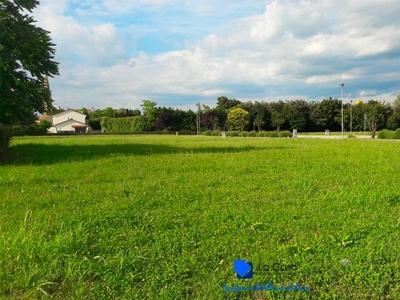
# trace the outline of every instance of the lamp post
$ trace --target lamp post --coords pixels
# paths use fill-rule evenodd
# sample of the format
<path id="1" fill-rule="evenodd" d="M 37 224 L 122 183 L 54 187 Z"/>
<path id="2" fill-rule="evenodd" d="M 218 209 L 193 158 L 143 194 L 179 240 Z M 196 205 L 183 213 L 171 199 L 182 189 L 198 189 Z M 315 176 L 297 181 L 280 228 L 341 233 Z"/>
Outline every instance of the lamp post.
<path id="1" fill-rule="evenodd" d="M 350 134 L 352 134 L 352 104 L 353 100 L 350 100 L 350 106 L 351 104 L 350 109 L 351 107 L 350 116 Z"/>
<path id="2" fill-rule="evenodd" d="M 197 127 L 196 125 L 197 129 L 197 135 L 200 135 L 200 117 L 201 105 L 199 101 L 196 105 L 198 107 L 197 114 L 196 122 L 197 124 L 196 123 Z"/>
<path id="3" fill-rule="evenodd" d="M 341 125 L 342 139 L 344 136 L 344 127 L 343 110 L 343 93 L 344 85 L 346 84 L 342 83 L 340 84 L 341 88 Z"/>
<path id="4" fill-rule="evenodd" d="M 366 124 L 367 116 L 365 112 L 364 117 L 364 135 L 366 138 Z"/>

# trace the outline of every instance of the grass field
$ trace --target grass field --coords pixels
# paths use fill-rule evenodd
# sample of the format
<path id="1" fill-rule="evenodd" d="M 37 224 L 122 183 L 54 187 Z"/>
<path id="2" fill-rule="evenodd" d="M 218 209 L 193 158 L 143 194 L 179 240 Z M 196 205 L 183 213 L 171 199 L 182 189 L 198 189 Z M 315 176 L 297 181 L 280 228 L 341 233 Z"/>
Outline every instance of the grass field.
<path id="1" fill-rule="evenodd" d="M 164 299 L 400 299 L 400 143 L 394 141 L 362 139 L 256 139 L 205 137 L 160 136 L 69 136 L 65 137 L 24 137 L 12 139 L 8 165 L 0 167 L 0 297 L 4 299 Z M 307 287 L 309 291 L 228 291 L 227 287 L 251 287 L 270 283 L 282 288 L 291 284 Z M 254 276 L 250 279 L 237 279 L 233 270 L 234 259 L 246 259 L 254 264 Z"/>

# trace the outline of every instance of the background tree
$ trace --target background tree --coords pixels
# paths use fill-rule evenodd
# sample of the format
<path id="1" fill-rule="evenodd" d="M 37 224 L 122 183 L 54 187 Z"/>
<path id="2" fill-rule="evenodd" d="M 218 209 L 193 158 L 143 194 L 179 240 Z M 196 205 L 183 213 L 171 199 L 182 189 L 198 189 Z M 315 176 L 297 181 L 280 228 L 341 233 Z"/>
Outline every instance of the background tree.
<path id="1" fill-rule="evenodd" d="M 394 99 L 393 107 L 393 111 L 396 113 L 400 113 L 400 92 L 399 92 L 395 100 Z"/>
<path id="2" fill-rule="evenodd" d="M 215 108 L 218 114 L 219 126 L 221 128 L 226 128 L 227 119 L 227 115 L 230 109 L 234 108 L 240 105 L 242 103 L 238 100 L 234 99 L 229 99 L 225 96 L 222 96 L 217 98 L 217 104 L 216 108 Z"/>
<path id="3" fill-rule="evenodd" d="M 249 113 L 245 110 L 241 108 L 233 108 L 228 112 L 227 119 L 228 125 L 230 130 L 239 130 L 244 131 L 245 126 L 248 124 L 249 120 Z"/>
<path id="4" fill-rule="evenodd" d="M 205 127 L 206 129 L 211 130 L 216 130 L 218 127 L 219 122 L 217 110 L 211 110 L 206 112 L 201 115 L 201 125 Z"/>
<path id="5" fill-rule="evenodd" d="M 48 31 L 34 25 L 35 21 L 32 16 L 23 13 L 28 12 L 32 13 L 34 8 L 40 3 L 36 0 L 25 0 L 21 1 L 2 0 L 0 4 L 0 88 L 1 92 L 0 111 L 0 123 L 7 124 L 13 124 L 31 117 L 34 112 L 44 113 L 46 107 L 52 107 L 51 93 L 48 89 L 44 88 L 44 81 L 47 76 L 58 75 L 58 63 L 53 61 L 55 50 Z"/>
<path id="6" fill-rule="evenodd" d="M 367 117 L 367 122 L 371 133 L 371 137 L 374 138 L 377 130 L 384 122 L 384 106 L 381 102 L 374 100 L 370 100 L 365 106 L 365 110 Z"/>
<path id="7" fill-rule="evenodd" d="M 173 114 L 172 114 L 169 112 L 163 112 L 159 114 L 158 114 L 156 119 L 155 122 L 155 128 L 159 130 L 172 130 L 175 122 Z"/>
<path id="8" fill-rule="evenodd" d="M 400 113 L 393 113 L 388 119 L 386 124 L 387 129 L 391 130 L 395 130 L 399 128 L 400 128 Z"/>
<path id="9" fill-rule="evenodd" d="M 318 103 L 313 104 L 310 108 L 310 120 L 318 126 L 318 130 L 323 130 L 328 129 L 332 131 L 340 130 L 341 126 L 337 121 L 337 118 L 340 116 L 341 102 L 337 99 L 328 98 L 330 99 L 325 99 Z"/>
<path id="10" fill-rule="evenodd" d="M 305 128 L 307 124 L 307 120 L 305 115 L 298 110 L 295 105 L 294 102 L 289 102 L 284 105 L 283 110 L 283 115 L 288 122 L 291 130 L 296 129 L 301 132 Z"/>
<path id="11" fill-rule="evenodd" d="M 146 123 L 145 130 L 152 130 L 154 126 L 154 123 L 159 113 L 156 102 L 149 100 L 142 100 L 142 104 L 140 105 L 142 108 L 143 114 L 146 120 Z"/>
<path id="12" fill-rule="evenodd" d="M 286 120 L 284 116 L 279 112 L 275 110 L 273 110 L 271 114 L 271 125 L 275 127 L 278 132 L 281 130 L 281 126 L 285 123 Z"/>

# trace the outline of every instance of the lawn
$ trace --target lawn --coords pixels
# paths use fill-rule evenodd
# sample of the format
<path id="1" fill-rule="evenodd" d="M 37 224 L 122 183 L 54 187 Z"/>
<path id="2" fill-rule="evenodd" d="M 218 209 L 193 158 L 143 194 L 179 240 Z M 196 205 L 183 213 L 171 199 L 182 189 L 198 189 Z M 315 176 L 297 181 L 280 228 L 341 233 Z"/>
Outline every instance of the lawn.
<path id="1" fill-rule="evenodd" d="M 0 167 L 0 299 L 198 299 L 400 299 L 400 143 L 395 141 L 362 139 L 318 139 L 230 138 L 186 136 L 115 136 L 22 137 L 13 139 L 8 156 L 8 164 Z M 254 263 L 253 279 L 237 279 L 233 269 L 234 259 L 242 259 Z M 261 286 L 287 287 L 291 284 L 309 289 L 300 291 L 228 291 L 233 287 L 252 287 Z"/>

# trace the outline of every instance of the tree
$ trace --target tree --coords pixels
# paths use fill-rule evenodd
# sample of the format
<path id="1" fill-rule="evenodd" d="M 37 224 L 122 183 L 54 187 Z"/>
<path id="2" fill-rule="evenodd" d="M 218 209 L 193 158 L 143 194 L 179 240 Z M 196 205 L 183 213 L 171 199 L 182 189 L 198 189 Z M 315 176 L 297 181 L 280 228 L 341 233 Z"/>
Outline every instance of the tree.
<path id="1" fill-rule="evenodd" d="M 159 110 L 157 108 L 157 103 L 153 101 L 149 100 L 142 100 L 142 104 L 140 105 L 142 108 L 143 114 L 146 120 L 146 123 L 145 130 L 152 130 L 156 119 L 158 114 L 159 114 Z"/>
<path id="2" fill-rule="evenodd" d="M 395 113 L 400 113 L 400 92 L 399 92 L 395 100 L 394 101 L 393 105 L 393 109 Z"/>
<path id="3" fill-rule="evenodd" d="M 382 126 L 383 121 L 384 117 L 384 105 L 380 102 L 375 100 L 371 100 L 366 104 L 365 109 L 368 123 L 372 138 L 376 138 L 375 137 L 376 132 L 380 126 Z"/>
<path id="4" fill-rule="evenodd" d="M 47 107 L 52 107 L 51 92 L 43 86 L 46 76 L 51 76 L 58 75 L 58 63 L 53 61 L 55 53 L 54 45 L 52 42 L 48 31 L 34 25 L 35 21 L 32 16 L 23 13 L 28 12 L 32 13 L 39 3 L 37 0 L 1 0 L 0 5 L 0 87 L 1 91 L 0 112 L 0 123 L 7 124 L 14 124 L 29 118 L 35 111 L 43 113 Z"/>
<path id="5" fill-rule="evenodd" d="M 289 121 L 290 127 L 291 130 L 296 129 L 300 131 L 301 131 L 306 127 L 307 121 L 306 116 L 302 113 L 295 107 L 294 102 L 289 102 L 284 105 L 283 109 L 283 113 L 284 117 Z"/>
<path id="6" fill-rule="evenodd" d="M 261 131 L 263 126 L 264 126 L 265 122 L 264 119 L 264 115 L 263 111 L 259 111 L 256 116 L 254 122 L 258 129 L 258 131 Z"/>
<path id="7" fill-rule="evenodd" d="M 101 116 L 104 117 L 115 117 L 115 111 L 112 107 L 109 107 L 105 108 L 103 111 L 102 109 Z"/>
<path id="8" fill-rule="evenodd" d="M 284 116 L 279 112 L 275 110 L 273 110 L 271 114 L 271 122 L 272 126 L 276 127 L 276 130 L 279 131 L 280 131 L 281 127 L 285 122 L 286 120 Z"/>
<path id="9" fill-rule="evenodd" d="M 218 115 L 218 114 L 216 110 L 210 110 L 201 115 L 201 125 L 205 126 L 207 129 L 216 130 L 217 130 L 218 126 L 218 120 L 219 122 Z"/>
<path id="10" fill-rule="evenodd" d="M 320 102 L 315 104 L 311 106 L 310 118 L 312 122 L 313 122 L 318 126 L 320 130 L 328 129 L 333 131 L 340 129 L 340 123 L 337 122 L 337 119 L 340 115 L 341 103 L 338 99 L 334 99 L 330 98 L 331 99 L 325 99 Z"/>
<path id="11" fill-rule="evenodd" d="M 158 114 L 158 115 L 155 121 L 155 128 L 159 130 L 171 130 L 174 125 L 175 122 L 174 117 L 170 112 L 165 112 Z"/>
<path id="12" fill-rule="evenodd" d="M 245 126 L 248 124 L 249 120 L 249 113 L 245 110 L 241 108 L 232 108 L 228 113 L 227 117 L 227 121 L 229 125 L 229 129 L 232 130 L 239 130 L 244 131 Z"/>
<path id="13" fill-rule="evenodd" d="M 400 113 L 394 113 L 388 118 L 386 127 L 391 130 L 395 130 L 399 128 L 400 128 Z"/>

